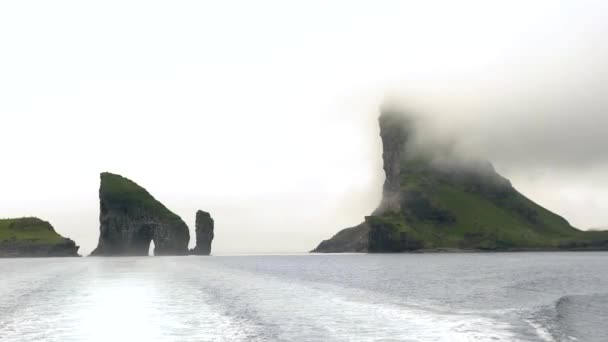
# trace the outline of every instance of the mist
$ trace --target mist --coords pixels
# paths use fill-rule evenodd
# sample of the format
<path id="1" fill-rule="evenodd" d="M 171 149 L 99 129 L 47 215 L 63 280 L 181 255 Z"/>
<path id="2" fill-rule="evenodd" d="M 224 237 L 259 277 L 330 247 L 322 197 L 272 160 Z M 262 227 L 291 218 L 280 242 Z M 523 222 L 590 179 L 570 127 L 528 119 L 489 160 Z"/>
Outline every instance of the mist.
<path id="1" fill-rule="evenodd" d="M 380 141 L 377 123 L 380 105 L 390 98 L 419 117 L 421 137 L 452 141 L 455 150 L 487 159 L 524 194 L 581 228 L 608 226 L 608 156 L 606 152 L 608 56 L 608 5 L 601 1 L 551 1 L 495 3 L 480 1 L 447 2 L 345 1 L 289 4 L 279 1 L 209 3 L 150 1 L 109 1 L 85 4 L 75 1 L 25 3 L 8 1 L 0 4 L 0 110 L 2 167 L 0 173 L 0 217 L 37 216 L 51 222 L 60 233 L 75 240 L 86 255 L 95 247 L 98 236 L 98 202 L 99 172 L 110 171 L 134 180 L 186 221 L 193 237 L 195 210 L 208 210 L 217 222 L 213 253 L 305 252 L 344 227 L 356 225 L 379 204 L 383 179 Z"/>

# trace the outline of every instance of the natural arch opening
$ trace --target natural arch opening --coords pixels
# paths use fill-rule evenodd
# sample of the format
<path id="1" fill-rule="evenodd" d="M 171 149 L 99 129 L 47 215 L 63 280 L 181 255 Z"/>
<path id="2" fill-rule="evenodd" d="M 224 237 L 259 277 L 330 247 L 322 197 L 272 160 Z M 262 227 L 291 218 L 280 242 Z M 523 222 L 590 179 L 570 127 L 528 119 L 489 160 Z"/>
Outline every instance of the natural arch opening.
<path id="1" fill-rule="evenodd" d="M 155 245 L 153 240 L 151 240 L 149 246 L 148 256 L 154 256 L 154 251 Z"/>

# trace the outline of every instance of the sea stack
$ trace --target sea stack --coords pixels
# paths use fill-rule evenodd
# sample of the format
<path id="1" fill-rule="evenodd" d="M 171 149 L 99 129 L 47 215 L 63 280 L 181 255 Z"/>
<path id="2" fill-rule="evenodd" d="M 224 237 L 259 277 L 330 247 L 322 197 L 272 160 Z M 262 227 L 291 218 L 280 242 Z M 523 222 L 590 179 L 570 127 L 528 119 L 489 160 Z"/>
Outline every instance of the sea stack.
<path id="1" fill-rule="evenodd" d="M 100 175 L 101 181 L 99 192 L 100 206 L 100 233 L 98 246 L 90 255 L 99 256 L 148 256 L 151 240 L 155 244 L 154 255 L 188 255 L 189 231 L 184 221 L 158 201 L 142 187 L 130 180 L 119 175 L 105 172 Z"/>
<path id="2" fill-rule="evenodd" d="M 198 255 L 210 255 L 211 251 L 211 247 L 212 241 L 214 237 L 214 221 L 209 213 L 199 210 L 196 214 L 196 246 L 191 252 L 191 254 Z"/>
<path id="3" fill-rule="evenodd" d="M 64 237 L 58 234 L 50 223 L 35 217 L 24 217 L 26 218 L 6 219 L 0 219 L 0 257 L 74 257 L 79 256 L 77 252 L 79 248 L 73 240 Z"/>

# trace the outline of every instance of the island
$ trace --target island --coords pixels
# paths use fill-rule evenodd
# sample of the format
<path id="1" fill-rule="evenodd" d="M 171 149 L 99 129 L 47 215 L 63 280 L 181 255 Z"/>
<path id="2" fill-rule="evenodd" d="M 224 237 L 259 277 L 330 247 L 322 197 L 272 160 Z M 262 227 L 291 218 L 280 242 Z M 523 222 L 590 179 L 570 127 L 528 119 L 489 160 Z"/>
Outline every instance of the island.
<path id="1" fill-rule="evenodd" d="M 381 202 L 377 209 L 360 224 L 340 231 L 330 239 L 321 242 L 312 252 L 324 253 L 363 252 L 464 251 L 583 250 L 608 250 L 608 231 L 582 231 L 571 226 L 567 220 L 537 204 L 516 190 L 509 180 L 498 174 L 490 162 L 461 156 L 447 148 L 435 146 L 418 146 L 415 139 L 417 132 L 416 120 L 400 110 L 384 107 L 379 118 L 380 132 L 383 148 L 383 168 L 386 175 Z"/>
<path id="2" fill-rule="evenodd" d="M 138 255 L 145 256 L 149 254 L 150 242 L 154 241 L 154 255 L 187 255 L 190 236 L 186 223 L 177 215 L 168 209 L 143 188 L 131 180 L 116 174 L 105 172 L 100 175 L 101 182 L 99 191 L 100 209 L 100 233 L 98 245 L 91 255 L 96 256 L 134 256 Z"/>
<path id="3" fill-rule="evenodd" d="M 79 248 L 73 240 L 64 237 L 57 233 L 50 223 L 41 219 L 34 217 L 25 217 L 23 218 L 0 219 L 0 257 L 77 257 Z"/>

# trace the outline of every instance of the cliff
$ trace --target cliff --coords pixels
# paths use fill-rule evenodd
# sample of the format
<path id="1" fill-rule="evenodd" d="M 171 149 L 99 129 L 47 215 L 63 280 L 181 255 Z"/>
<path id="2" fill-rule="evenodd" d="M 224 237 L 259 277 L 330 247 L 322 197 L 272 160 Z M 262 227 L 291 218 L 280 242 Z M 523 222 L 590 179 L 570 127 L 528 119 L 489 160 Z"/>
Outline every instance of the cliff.
<path id="1" fill-rule="evenodd" d="M 26 217 L 28 218 L 6 219 L 0 219 L 0 257 L 56 257 L 79 256 L 77 253 L 79 248 L 71 239 L 65 238 L 58 234 L 54 229 L 50 223 L 34 217 Z"/>
<path id="2" fill-rule="evenodd" d="M 100 233 L 98 246 L 90 255 L 101 256 L 130 255 L 148 255 L 150 242 L 154 241 L 154 255 L 188 255 L 189 230 L 183 220 L 158 201 L 143 188 L 134 182 L 119 175 L 108 173 L 102 173 L 99 193 L 100 205 Z"/>
<path id="3" fill-rule="evenodd" d="M 196 220 L 195 224 L 196 228 L 196 246 L 191 252 L 191 254 L 198 255 L 210 255 L 211 251 L 211 247 L 212 241 L 214 237 L 214 221 L 209 213 L 199 210 L 196 214 Z"/>
<path id="4" fill-rule="evenodd" d="M 535 203 L 517 191 L 508 180 L 497 173 L 488 161 L 463 158 L 435 147 L 413 146 L 412 142 L 416 132 L 415 122 L 403 113 L 392 111 L 383 111 L 379 119 L 383 150 L 384 171 L 386 176 L 381 203 L 371 216 L 366 217 L 363 223 L 355 227 L 343 230 L 330 239 L 322 242 L 313 252 L 400 252 L 422 250 L 460 249 L 465 250 L 513 250 L 608 249 L 608 232 L 583 232 L 571 226 L 566 220 Z"/>

